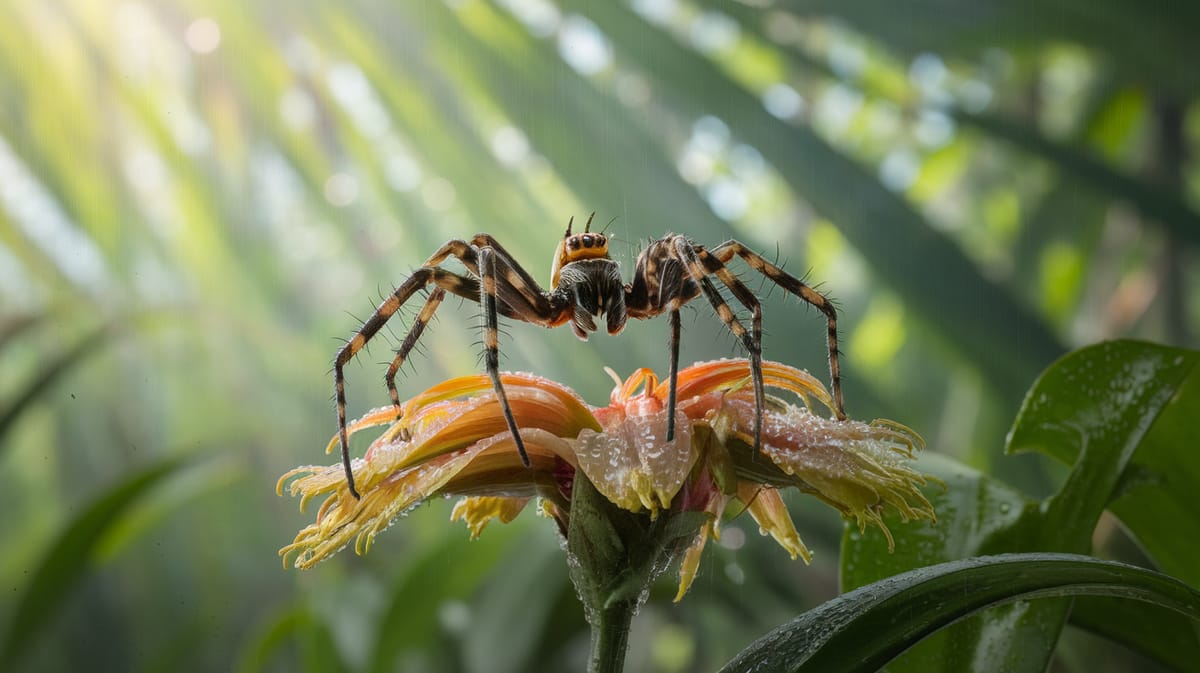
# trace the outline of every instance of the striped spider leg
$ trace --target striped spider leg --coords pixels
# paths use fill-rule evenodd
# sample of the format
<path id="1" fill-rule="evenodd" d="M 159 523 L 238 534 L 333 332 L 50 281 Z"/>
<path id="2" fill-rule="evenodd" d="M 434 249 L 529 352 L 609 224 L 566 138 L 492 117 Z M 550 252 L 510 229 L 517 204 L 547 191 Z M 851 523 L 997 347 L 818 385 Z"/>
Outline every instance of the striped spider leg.
<path id="1" fill-rule="evenodd" d="M 609 333 L 617 333 L 625 326 L 623 295 L 618 265 L 607 257 L 607 238 L 590 232 L 591 217 L 583 234 L 572 235 L 570 222 L 554 259 L 552 290 L 543 290 L 535 280 L 492 236 L 480 233 L 468 241 L 453 239 L 444 244 L 382 302 L 337 354 L 334 363 L 335 393 L 342 463 L 351 495 L 360 497 L 355 485 L 349 451 L 344 384 L 344 367 L 417 291 L 433 287 L 405 337 L 384 377 L 393 405 L 400 414 L 400 402 L 395 383 L 396 375 L 448 293 L 479 303 L 486 370 L 502 408 L 505 420 L 523 462 L 528 466 L 529 460 L 500 378 L 499 367 L 498 315 L 550 328 L 571 322 L 577 335 L 586 339 L 587 332 L 597 330 L 592 316 L 607 314 Z M 468 271 L 463 275 L 453 273 L 438 266 L 451 257 L 457 258 Z"/>
<path id="2" fill-rule="evenodd" d="M 826 315 L 832 392 L 835 402 L 835 413 L 840 420 L 845 418 L 841 389 L 837 342 L 836 309 L 826 297 L 735 240 L 730 240 L 709 251 L 680 235 L 670 235 L 651 243 L 638 257 L 632 281 L 626 288 L 626 305 L 630 317 L 646 319 L 668 312 L 670 329 L 669 342 L 670 356 L 668 380 L 668 417 L 667 440 L 673 439 L 674 431 L 680 330 L 679 307 L 702 294 L 708 299 L 718 317 L 743 345 L 749 354 L 756 409 L 754 445 L 756 450 L 761 447 L 762 418 L 765 396 L 762 369 L 762 311 L 758 297 L 725 266 L 736 255 L 776 284 L 822 311 Z M 747 330 L 723 298 L 712 280 L 714 276 L 751 315 L 751 329 Z"/>
<path id="3" fill-rule="evenodd" d="M 831 392 L 835 407 L 834 411 L 838 420 L 846 419 L 841 381 L 838 340 L 836 307 L 825 295 L 793 276 L 736 240 L 728 240 L 715 248 L 708 254 L 722 266 L 729 263 L 735 255 L 741 257 L 750 268 L 764 275 L 767 279 L 825 314 L 827 326 L 828 363 L 831 381 Z M 761 327 L 758 326 L 755 338 L 761 342 Z M 756 324 L 760 319 L 760 311 L 754 308 Z M 730 282 L 718 273 L 727 286 Z M 737 295 L 738 291 L 731 286 L 731 290 Z M 731 276 L 736 283 L 736 276 Z"/>

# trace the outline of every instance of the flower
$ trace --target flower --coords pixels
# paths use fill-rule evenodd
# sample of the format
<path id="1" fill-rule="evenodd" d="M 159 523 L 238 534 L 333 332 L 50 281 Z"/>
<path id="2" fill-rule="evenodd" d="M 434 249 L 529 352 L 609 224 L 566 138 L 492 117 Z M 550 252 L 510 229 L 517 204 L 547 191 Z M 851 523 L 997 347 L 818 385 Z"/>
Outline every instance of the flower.
<path id="1" fill-rule="evenodd" d="M 351 496 L 340 465 L 299 467 L 284 474 L 276 490 L 300 496 L 302 506 L 316 496 L 327 495 L 313 522 L 279 553 L 300 568 L 310 567 L 352 541 L 360 554 L 393 519 L 434 495 L 461 495 L 451 520 L 464 520 L 474 538 L 493 520 L 512 521 L 536 496 L 542 512 L 556 521 L 565 537 L 569 533 L 574 482 L 581 473 L 606 500 L 627 512 L 643 515 L 648 521 L 685 512 L 704 514 L 682 558 L 677 600 L 687 593 L 708 538 L 718 538 L 720 517 L 734 499 L 794 558 L 811 559 L 779 494 L 787 486 L 817 496 L 863 528 L 878 526 L 894 546 L 882 514 L 892 508 L 904 520 L 936 518 L 932 507 L 919 489 L 927 479 L 907 464 L 924 444 L 916 433 L 894 422 L 838 420 L 813 413 L 814 402 L 830 410 L 831 398 L 819 381 L 801 370 L 770 361 L 762 363 L 765 386 L 797 395 L 799 406 L 768 396 L 763 414 L 761 453 L 754 452 L 755 405 L 747 359 L 702 362 L 679 371 L 674 438 L 666 440 L 668 382 L 660 382 L 650 369 L 640 369 L 623 381 L 609 370 L 617 384 L 606 407 L 590 408 L 568 387 L 535 375 L 506 373 L 501 377 L 531 463 L 525 468 L 508 431 L 489 378 L 473 375 L 442 382 L 403 404 L 399 421 L 392 406 L 374 410 L 349 425 L 350 432 L 391 424 L 352 467 L 363 498 Z"/>

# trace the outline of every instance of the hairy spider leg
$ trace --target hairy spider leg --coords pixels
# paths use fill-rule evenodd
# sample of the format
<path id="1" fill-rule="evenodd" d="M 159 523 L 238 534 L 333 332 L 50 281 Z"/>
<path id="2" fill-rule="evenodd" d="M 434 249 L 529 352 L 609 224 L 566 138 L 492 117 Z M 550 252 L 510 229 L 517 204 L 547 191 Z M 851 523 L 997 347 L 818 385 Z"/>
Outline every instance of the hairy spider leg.
<path id="1" fill-rule="evenodd" d="M 736 255 L 741 257 L 748 265 L 788 292 L 820 310 L 827 318 L 827 337 L 831 383 L 831 390 L 835 405 L 835 414 L 839 420 L 846 420 L 841 383 L 837 327 L 837 311 L 832 302 L 824 295 L 788 273 L 736 240 L 729 240 L 711 250 L 709 254 L 726 264 Z"/>
<path id="2" fill-rule="evenodd" d="M 469 242 L 455 238 L 445 243 L 389 297 L 382 302 L 373 314 L 338 353 L 334 365 L 338 421 L 343 466 L 350 492 L 356 498 L 360 497 L 355 486 L 349 453 L 346 419 L 343 367 L 417 291 L 433 283 L 440 289 L 480 304 L 485 326 L 485 345 L 489 342 L 486 325 L 497 323 L 496 314 L 548 327 L 563 323 L 563 307 L 550 300 L 533 279 L 494 238 L 486 234 L 478 234 Z M 419 338 L 441 299 L 434 299 L 435 292 L 427 300 L 396 358 L 385 379 L 394 404 L 399 404 L 394 379 L 397 371 Z M 455 257 L 473 274 L 482 279 L 479 258 L 485 249 L 492 266 L 492 293 L 485 292 L 481 280 L 449 272 L 436 266 L 450 257 Z M 485 360 L 497 362 L 489 372 L 505 412 L 505 416 L 524 461 L 529 463 L 498 376 L 498 353 L 485 353 Z M 495 267 L 500 268 L 504 282 L 497 285 Z M 491 298 L 491 318 L 489 322 L 487 297 Z M 491 341 L 498 341 L 494 332 Z"/>
<path id="3" fill-rule="evenodd" d="M 527 468 L 531 465 L 499 375 L 499 364 L 496 269 L 493 257 L 495 253 L 491 247 L 482 247 L 477 253 L 480 276 L 483 290 L 480 296 L 485 352 L 485 366 L 502 409 L 504 417 L 523 463 Z"/>
<path id="4" fill-rule="evenodd" d="M 445 297 L 445 290 L 439 287 L 430 293 L 398 350 L 384 377 L 386 386 L 393 404 L 397 411 L 397 420 L 400 416 L 401 404 L 395 382 L 397 373 L 411 351 L 416 345 L 419 339 Z"/>
<path id="5" fill-rule="evenodd" d="M 463 278 L 436 267 L 423 267 L 418 269 L 386 298 L 382 302 L 362 326 L 337 353 L 334 365 L 335 393 L 342 461 L 350 492 L 356 498 L 360 497 L 355 487 L 350 458 L 346 425 L 346 401 L 344 379 L 344 367 L 409 299 L 418 291 L 432 284 L 441 289 L 457 294 L 462 291 Z"/>
<path id="6" fill-rule="evenodd" d="M 669 352 L 668 391 L 668 400 L 667 442 L 672 441 L 674 437 L 675 413 L 677 405 L 677 391 L 678 365 L 680 342 L 680 316 L 678 308 L 669 311 L 668 317 L 669 321 Z"/>
<path id="7" fill-rule="evenodd" d="M 626 287 L 626 304 L 629 317 L 648 319 L 669 312 L 670 323 L 667 438 L 674 439 L 674 415 L 677 399 L 677 380 L 680 333 L 677 311 L 685 304 L 703 293 L 721 320 L 745 346 L 750 354 L 756 383 L 761 381 L 761 366 L 753 366 L 761 361 L 760 349 L 725 301 L 709 278 L 710 273 L 696 252 L 698 248 L 684 236 L 673 235 L 651 242 L 639 255 L 632 280 Z M 733 291 L 743 303 L 752 295 L 745 287 L 741 293 L 735 285 Z M 714 259 L 706 263 L 715 270 L 721 265 Z M 725 272 L 728 277 L 737 282 L 731 273 Z M 753 310 L 753 303 L 746 306 Z"/>
<path id="8" fill-rule="evenodd" d="M 649 319 L 668 312 L 670 327 L 669 350 L 667 441 L 674 440 L 674 434 L 680 330 L 678 310 L 686 303 L 700 294 L 700 289 L 684 270 L 684 263 L 672 254 L 669 237 L 651 242 L 638 256 L 631 282 L 625 286 L 625 303 L 628 316 L 639 319 Z"/>
<path id="9" fill-rule="evenodd" d="M 761 308 L 758 301 L 749 290 L 717 260 L 706 253 L 703 248 L 692 243 L 685 236 L 677 236 L 672 239 L 672 250 L 683 263 L 691 277 L 701 288 L 719 318 L 735 337 L 741 341 L 749 353 L 751 364 L 751 375 L 755 398 L 755 419 L 754 446 L 755 452 L 761 448 L 761 434 L 765 401 L 765 391 L 763 383 L 761 345 Z M 709 275 L 715 275 L 728 287 L 741 304 L 752 312 L 754 333 L 750 333 L 736 316 L 710 279 Z M 701 261 L 702 257 L 709 257 L 707 263 Z"/>
<path id="10" fill-rule="evenodd" d="M 451 255 L 458 257 L 471 272 L 481 277 L 477 262 L 478 252 L 485 249 L 493 251 L 497 274 L 503 282 L 497 284 L 498 310 L 502 315 L 545 327 L 554 327 L 561 323 L 562 307 L 553 302 L 537 282 L 493 236 L 480 232 L 469 241 L 453 240 L 448 242 L 426 261 L 425 266 L 433 266 L 439 264 Z M 482 296 L 477 294 L 472 300 L 479 301 Z"/>

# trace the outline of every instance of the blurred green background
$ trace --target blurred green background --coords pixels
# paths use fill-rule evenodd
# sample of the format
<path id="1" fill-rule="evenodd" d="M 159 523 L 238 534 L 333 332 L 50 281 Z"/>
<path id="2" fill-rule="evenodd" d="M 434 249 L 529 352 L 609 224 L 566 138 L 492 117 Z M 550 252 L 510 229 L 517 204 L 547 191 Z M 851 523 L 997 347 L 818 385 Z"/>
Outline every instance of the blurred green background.
<path id="1" fill-rule="evenodd" d="M 11 670 L 176 671 L 259 670 L 500 672 L 582 670 L 588 635 L 552 525 L 529 513 L 471 543 L 444 501 L 426 505 L 389 530 L 365 558 L 346 551 L 312 571 L 283 570 L 275 552 L 314 516 L 273 493 L 276 477 L 294 465 L 334 461 L 321 453 L 334 428 L 331 357 L 377 301 L 447 238 L 490 232 L 544 281 L 567 218 L 595 212 L 627 269 L 644 241 L 673 230 L 710 246 L 734 236 L 822 288 L 840 304 L 847 409 L 854 418 L 892 417 L 920 431 L 932 447 L 1042 494 L 1063 474 L 1036 458 L 1002 457 L 1003 434 L 1036 373 L 1068 348 L 1120 335 L 1195 347 L 1199 318 L 1200 170 L 1197 165 L 1200 7 L 1187 3 L 876 0 L 786 2 L 501 0 L 308 2 L 4 0 L 0 40 L 0 566 L 0 623 Z M 712 671 L 765 630 L 834 595 L 840 519 L 813 501 L 790 499 L 815 563 L 804 568 L 739 518 L 709 551 L 691 595 L 675 606 L 668 577 L 635 621 L 629 671 Z M 611 384 L 601 369 L 666 368 L 663 320 L 581 344 L 567 331 L 509 323 L 502 341 L 503 367 L 545 374 L 604 404 Z M 450 302 L 401 376 L 402 398 L 448 376 L 480 371 L 476 309 Z M 825 376 L 822 316 L 745 273 L 767 295 L 765 355 Z M 388 401 L 381 377 L 411 310 L 347 370 L 351 416 Z M 684 313 L 684 362 L 741 354 L 703 305 Z M 1141 663 L 1072 635 L 1058 670 L 1134 670 Z M 1129 546 L 1111 525 L 1096 536 L 1118 551 Z"/>

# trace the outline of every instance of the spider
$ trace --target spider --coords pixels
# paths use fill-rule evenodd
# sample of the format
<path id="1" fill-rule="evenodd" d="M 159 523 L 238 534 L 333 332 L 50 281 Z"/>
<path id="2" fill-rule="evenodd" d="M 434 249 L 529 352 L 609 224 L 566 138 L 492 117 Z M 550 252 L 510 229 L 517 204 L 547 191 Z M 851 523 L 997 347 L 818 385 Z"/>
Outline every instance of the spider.
<path id="1" fill-rule="evenodd" d="M 593 212 L 582 233 L 572 234 L 572 217 L 553 257 L 550 290 L 546 290 L 490 235 L 481 232 L 468 241 L 456 239 L 446 242 L 385 299 L 337 354 L 334 366 L 336 404 L 342 463 L 350 492 L 357 499 L 348 446 L 343 368 L 415 293 L 433 286 L 386 372 L 385 382 L 398 416 L 401 408 L 395 380 L 398 371 L 416 344 L 448 292 L 481 305 L 485 365 L 518 452 L 527 467 L 530 463 L 499 374 L 498 315 L 553 329 L 569 322 L 577 338 L 586 341 L 602 315 L 609 334 L 620 334 L 628 318 L 649 319 L 667 313 L 669 321 L 669 378 L 667 442 L 674 436 L 681 307 L 703 293 L 718 317 L 749 352 L 757 416 L 754 432 L 755 450 L 761 448 L 762 414 L 765 399 L 761 355 L 762 313 L 758 297 L 726 266 L 735 256 L 788 292 L 820 310 L 826 316 L 831 386 L 837 419 L 845 420 L 838 359 L 836 309 L 828 298 L 734 239 L 709 250 L 676 233 L 653 241 L 638 255 L 631 283 L 623 283 L 618 264 L 609 257 L 607 236 L 590 231 Z M 712 278 L 716 278 L 751 315 L 751 326 L 748 331 L 723 298 Z M 454 273 L 438 266 L 453 255 L 465 266 L 469 274 Z"/>

